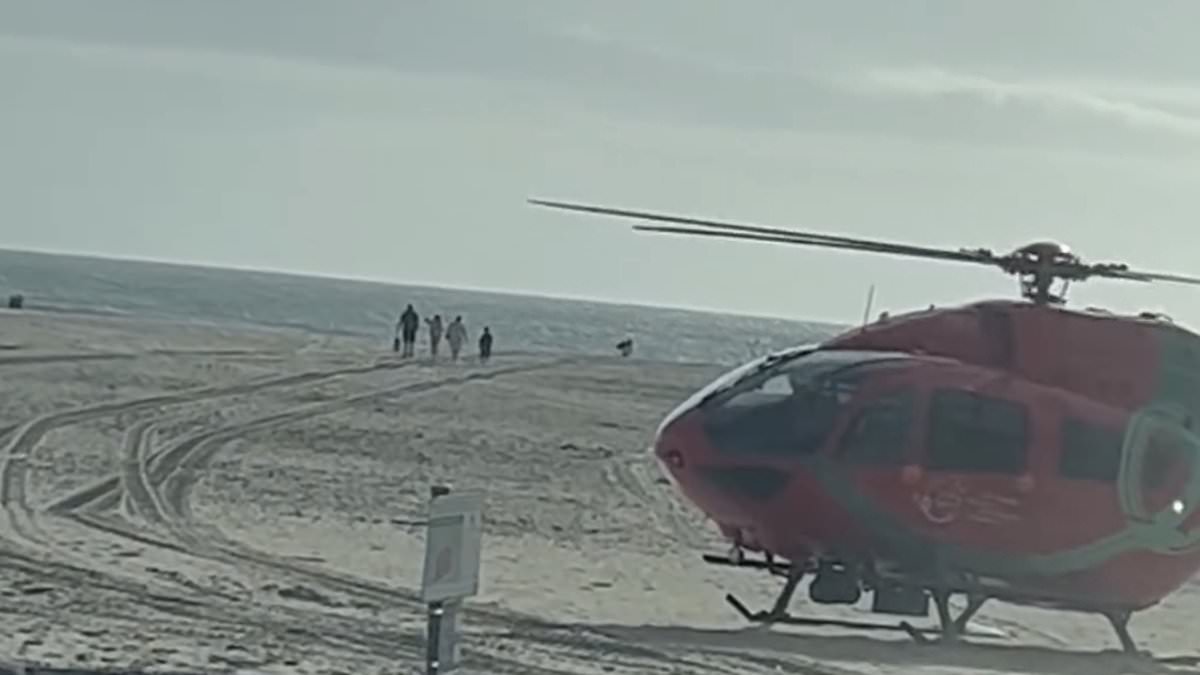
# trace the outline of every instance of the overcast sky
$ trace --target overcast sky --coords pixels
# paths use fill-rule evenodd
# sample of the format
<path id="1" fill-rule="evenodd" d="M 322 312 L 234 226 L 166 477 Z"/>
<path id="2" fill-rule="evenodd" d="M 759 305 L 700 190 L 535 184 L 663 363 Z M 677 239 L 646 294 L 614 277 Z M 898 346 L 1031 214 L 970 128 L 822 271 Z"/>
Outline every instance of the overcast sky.
<path id="1" fill-rule="evenodd" d="M 899 309 L 1015 293 L 1015 282 L 989 269 L 742 242 L 700 241 L 632 233 L 622 221 L 534 209 L 523 202 L 529 196 L 572 199 L 939 245 L 1008 249 L 1032 239 L 1060 239 L 1089 258 L 1182 273 L 1200 273 L 1194 250 L 1200 231 L 1200 2 L 1089 0 L 904 1 L 694 0 L 0 0 L 0 246 L 209 263 L 847 321 L 859 317 L 869 283 L 878 284 L 877 308 Z M 1094 282 L 1073 292 L 1076 303 L 1168 311 L 1189 324 L 1200 325 L 1200 289 Z"/>

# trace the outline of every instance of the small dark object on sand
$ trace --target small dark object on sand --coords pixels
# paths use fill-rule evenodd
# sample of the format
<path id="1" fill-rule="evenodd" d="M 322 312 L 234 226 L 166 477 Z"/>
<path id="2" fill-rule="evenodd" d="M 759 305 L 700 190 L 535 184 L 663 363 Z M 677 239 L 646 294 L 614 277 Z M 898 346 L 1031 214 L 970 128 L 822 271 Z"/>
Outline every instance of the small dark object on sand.
<path id="1" fill-rule="evenodd" d="M 622 357 L 628 357 L 633 353 L 634 345 L 632 338 L 627 338 L 617 343 L 616 347 Z"/>
<path id="2" fill-rule="evenodd" d="M 14 294 L 9 296 L 8 301 L 8 307 L 11 309 L 20 309 L 23 307 L 24 299 L 23 295 L 19 294 Z"/>

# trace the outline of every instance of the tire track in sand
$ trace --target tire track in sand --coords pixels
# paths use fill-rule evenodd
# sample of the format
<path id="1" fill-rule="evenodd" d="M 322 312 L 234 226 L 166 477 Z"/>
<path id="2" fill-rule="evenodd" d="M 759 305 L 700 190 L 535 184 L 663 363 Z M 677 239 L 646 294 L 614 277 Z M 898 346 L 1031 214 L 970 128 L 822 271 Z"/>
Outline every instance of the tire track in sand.
<path id="1" fill-rule="evenodd" d="M 0 356 L 0 365 L 11 365 L 61 363 L 89 361 L 133 359 L 137 357 L 138 353 L 95 352 L 97 353 L 57 353 L 25 354 L 6 356 Z"/>
<path id="2" fill-rule="evenodd" d="M 301 576 L 346 593 L 377 600 L 382 596 L 414 605 L 419 604 L 419 597 L 413 592 L 283 559 L 255 550 L 225 538 L 205 534 L 195 523 L 189 505 L 190 491 L 210 460 L 231 441 L 246 434 L 274 428 L 353 406 L 375 399 L 396 396 L 410 396 L 455 386 L 556 367 L 571 362 L 571 358 L 554 360 L 471 373 L 460 376 L 387 387 L 333 401 L 314 403 L 188 435 L 176 440 L 149 460 L 149 470 L 126 472 L 128 480 L 146 479 L 147 484 L 134 486 L 127 492 L 138 502 L 135 508 L 140 512 L 151 512 L 154 520 L 164 522 L 176 541 L 190 552 L 202 557 L 216 556 L 230 563 L 246 562 Z"/>
<path id="3" fill-rule="evenodd" d="M 217 398 L 255 393 L 264 390 L 312 383 L 347 375 L 363 374 L 384 370 L 396 370 L 416 365 L 415 362 L 382 361 L 371 364 L 302 372 L 281 376 L 271 376 L 237 384 L 214 387 L 203 387 L 120 402 L 96 404 L 69 410 L 50 413 L 26 422 L 0 453 L 0 506 L 29 509 L 28 503 L 22 500 L 6 498 L 9 494 L 17 495 L 15 484 L 23 481 L 23 467 L 13 467 L 14 462 L 27 457 L 29 452 L 47 433 L 57 428 L 94 419 L 158 407 L 200 402 Z M 53 512 L 73 511 L 113 491 L 111 486 L 120 481 L 120 473 L 103 479 L 52 502 L 45 510 Z"/>
<path id="4" fill-rule="evenodd" d="M 25 549 L 27 553 L 38 552 L 55 553 L 69 560 L 75 558 L 79 568 L 88 569 L 93 560 L 83 560 L 54 542 L 53 538 L 39 526 L 35 511 L 29 502 L 26 492 L 30 457 L 43 437 L 55 429 L 94 419 L 168 405 L 192 403 L 214 398 L 257 392 L 266 389 L 313 383 L 336 377 L 404 367 L 412 363 L 389 360 L 370 364 L 303 372 L 257 379 L 232 385 L 210 386 L 130 400 L 96 404 L 45 414 L 17 426 L 5 443 L 0 460 L 0 524 L 11 536 L 10 543 Z M 156 583 L 157 591 L 170 592 L 169 588 Z"/>
<path id="5" fill-rule="evenodd" d="M 667 491 L 671 483 L 661 484 L 658 479 L 663 476 L 656 469 L 653 459 L 647 453 L 643 455 L 619 455 L 608 460 L 602 472 L 602 479 L 615 490 L 626 494 L 644 507 L 650 520 L 656 524 L 659 531 L 684 545 L 693 546 L 702 545 L 705 541 L 703 533 L 704 522 L 695 518 L 684 507 L 677 493 Z"/>
<path id="6" fill-rule="evenodd" d="M 154 501 L 164 507 L 155 517 L 167 519 L 175 533 L 194 551 L 205 550 L 235 564 L 251 563 L 274 571 L 298 576 L 323 587 L 372 601 L 384 598 L 419 609 L 424 607 L 417 593 L 264 553 L 230 540 L 218 533 L 205 539 L 192 517 L 188 499 L 190 490 L 208 462 L 232 440 L 247 433 L 285 424 L 325 412 L 295 410 L 192 435 L 175 443 L 170 450 L 188 453 L 181 457 L 168 460 L 164 453 L 159 455 L 167 466 L 159 465 L 151 473 L 154 484 L 150 490 L 137 489 L 137 494 L 158 493 L 163 497 Z M 502 376 L 535 371 L 570 363 L 570 358 L 555 361 L 401 386 L 387 391 L 364 394 L 351 398 L 365 400 L 384 395 L 414 395 L 476 381 L 492 380 Z M 472 621 L 510 629 L 515 626 L 546 632 L 555 629 L 555 624 L 534 616 L 509 610 L 472 606 L 466 610 Z M 553 672 L 523 660 L 519 662 L 497 655 L 494 644 L 486 644 L 493 649 L 468 646 L 469 660 L 493 669 L 499 666 L 510 672 Z M 700 665 L 679 656 L 657 651 L 654 655 L 657 665 L 673 672 L 708 673 L 729 671 Z M 614 672 L 628 668 L 633 673 L 646 672 L 647 663 L 635 664 L 623 663 L 611 653 L 617 646 L 610 643 L 605 650 L 592 650 L 585 660 L 594 661 L 600 651 L 607 656 L 606 665 Z M 356 401 L 344 400 L 305 407 L 333 410 L 353 405 Z M 560 662 L 572 654 L 559 652 L 556 660 Z M 148 501 L 138 508 L 152 510 L 155 506 Z M 679 670 L 682 665 L 690 670 Z"/>
<path id="7" fill-rule="evenodd" d="M 203 632 L 214 629 L 227 634 L 231 630 L 245 630 L 249 625 L 273 635 L 278 641 L 292 638 L 302 641 L 305 646 L 316 643 L 332 648 L 389 659 L 399 656 L 417 659 L 425 652 L 420 637 L 391 632 L 359 622 L 339 621 L 338 617 L 320 616 L 287 607 L 256 607 L 211 594 L 187 597 L 158 593 L 147 585 L 111 577 L 95 570 L 52 560 L 45 560 L 9 553 L 0 553 L 0 564 L 7 568 L 18 570 L 62 588 L 85 589 L 90 593 L 103 592 L 122 596 L 132 605 L 189 621 L 195 628 L 189 632 L 190 637 L 204 637 Z M 113 616 L 111 600 L 80 602 L 77 595 L 71 606 L 71 612 L 97 618 Z M 154 621 L 153 615 L 138 615 L 141 621 Z"/>
<path id="8" fill-rule="evenodd" d="M 53 558 L 40 558 L 12 551 L 0 551 L 0 565 L 44 579 L 57 586 L 82 590 L 88 595 L 109 593 L 122 596 L 133 605 L 199 623 L 198 629 L 238 629 L 253 626 L 279 637 L 290 636 L 308 643 L 317 643 L 334 648 L 391 659 L 401 656 L 417 659 L 424 651 L 420 637 L 388 632 L 377 627 L 290 607 L 247 605 L 244 600 L 194 585 L 186 585 L 187 593 L 181 595 L 176 587 L 164 588 L 163 584 L 152 584 L 126 574 L 113 575 L 86 563 L 79 564 Z M 72 604 L 72 611 L 93 616 L 107 616 L 110 602 L 77 598 Z M 129 536 L 129 531 L 120 531 L 113 534 Z"/>
<path id="9" fill-rule="evenodd" d="M 129 518 L 140 518 L 154 525 L 161 525 L 165 523 L 157 493 L 150 489 L 150 483 L 147 473 L 146 453 L 153 435 L 157 430 L 157 424 L 149 420 L 141 420 L 128 430 L 123 444 L 122 463 L 119 484 L 123 492 L 121 503 L 123 513 Z"/>
<path id="10" fill-rule="evenodd" d="M 0 356 L 0 366 L 9 365 L 39 364 L 113 360 L 129 360 L 147 356 L 255 356 L 285 354 L 271 350 L 251 349 L 188 349 L 153 348 L 142 351 L 120 352 L 78 352 L 17 354 Z"/>
<path id="11" fill-rule="evenodd" d="M 560 359 L 553 362 L 531 364 L 381 389 L 335 401 L 324 401 L 186 436 L 154 455 L 154 465 L 148 471 L 149 460 L 139 468 L 127 467 L 122 483 L 136 513 L 150 514 L 148 520 L 164 524 L 188 554 L 242 566 L 246 563 L 302 578 L 332 590 L 375 601 L 383 597 L 406 604 L 415 609 L 425 609 L 416 593 L 278 558 L 217 535 L 205 537 L 193 520 L 187 497 L 208 462 L 234 438 L 292 423 L 386 396 L 413 395 L 454 386 L 545 369 L 568 363 L 571 359 Z M 468 647 L 467 662 L 495 673 L 561 675 L 565 672 Z M 507 627 L 514 625 L 515 620 L 528 623 L 538 621 L 533 618 L 480 608 L 469 613 Z M 126 453 L 144 452 L 155 425 L 147 422 L 139 434 L 126 444 Z"/>
<path id="12" fill-rule="evenodd" d="M 137 424 L 127 436 L 123 472 L 112 490 L 123 493 L 130 503 L 130 510 L 149 522 L 165 525 L 183 552 L 202 558 L 230 563 L 240 567 L 248 563 L 299 577 L 337 591 L 377 601 L 383 596 L 416 608 L 423 607 L 415 593 L 286 560 L 254 550 L 222 537 L 204 536 L 193 519 L 187 503 L 191 488 L 209 461 L 232 440 L 246 434 L 281 426 L 349 407 L 382 397 L 414 395 L 453 386 L 554 367 L 570 361 L 561 360 L 516 366 L 455 377 L 388 387 L 341 399 L 300 406 L 264 416 L 185 436 L 147 460 L 148 440 L 156 430 L 156 424 L 148 421 Z M 563 672 L 516 661 L 499 655 L 469 650 L 468 661 L 487 666 L 492 672 L 557 674 Z M 471 613 L 508 626 L 525 617 L 482 609 Z M 357 624 L 351 617 L 341 617 L 348 629 Z M 103 528 L 114 534 L 129 534 L 122 528 Z M 95 526 L 95 520 L 81 518 L 79 522 Z M 321 614 L 319 621 L 326 621 L 327 614 Z"/>
<path id="13" fill-rule="evenodd" d="M 198 460 L 191 455 L 199 449 L 205 450 L 204 462 L 222 445 L 246 434 L 288 424 L 313 416 L 325 414 L 378 398 L 395 395 L 410 395 L 479 380 L 488 380 L 507 375 L 554 367 L 566 361 L 561 359 L 468 374 L 463 376 L 389 386 L 337 400 L 319 402 L 298 406 L 255 418 L 200 431 L 177 438 L 166 447 L 155 453 L 149 453 L 149 438 L 158 432 L 165 420 L 145 420 L 136 424 L 128 430 L 123 443 L 120 472 L 106 477 L 54 501 L 46 509 L 57 514 L 83 517 L 80 510 L 103 511 L 117 507 L 132 492 L 136 493 L 139 509 L 149 514 L 149 519 L 165 522 L 168 518 L 160 501 L 159 490 L 163 481 L 171 481 L 175 490 L 190 487 L 187 483 L 180 483 L 179 470 L 194 466 Z M 187 514 L 188 508 L 182 495 L 177 495 L 175 501 L 179 515 Z"/>
<path id="14" fill-rule="evenodd" d="M 3 465 L 0 469 L 0 498 L 10 525 L 33 549 L 57 548 L 52 540 L 38 528 L 25 493 L 29 456 L 44 435 L 59 427 L 92 419 L 167 405 L 191 403 L 211 398 L 256 392 L 263 389 L 315 382 L 344 375 L 399 368 L 411 364 L 390 362 L 302 373 L 222 387 L 205 387 L 178 393 L 112 403 L 99 404 L 45 415 L 20 425 L 4 447 Z M 5 551 L 2 563 L 46 576 L 70 579 L 77 585 L 121 593 L 138 604 L 211 623 L 271 627 L 282 633 L 296 633 L 297 626 L 309 624 L 314 618 L 311 613 L 285 608 L 284 614 L 294 615 L 291 621 L 284 621 L 231 605 L 229 599 L 201 589 L 202 598 L 178 597 L 170 587 L 163 593 L 160 585 L 112 577 L 83 561 L 79 564 L 24 555 L 16 551 Z M 311 636 L 321 642 L 337 643 L 377 655 L 395 656 L 399 650 L 415 656 L 420 654 L 420 640 L 382 634 L 375 640 L 366 639 L 366 626 L 323 617 L 321 635 Z M 145 446 L 146 435 L 152 428 L 151 424 L 139 423 L 126 436 L 126 453 Z M 143 467 L 127 461 L 122 470 L 129 486 L 147 485 Z M 144 537 L 145 543 L 167 543 Z M 143 477 L 133 479 L 129 474 L 130 469 Z M 277 614 L 283 608 L 271 608 Z M 344 625 L 331 626 L 330 621 Z"/>
<path id="15" fill-rule="evenodd" d="M 335 408 L 380 396 L 400 394 L 411 395 L 444 387 L 557 365 L 562 361 L 474 374 L 464 377 L 392 387 L 341 401 L 320 403 L 190 436 L 145 460 L 156 425 L 151 422 L 139 422 L 125 435 L 122 472 L 54 503 L 60 512 L 94 504 L 115 493 L 119 502 L 125 493 L 137 514 L 153 521 L 166 517 L 174 520 L 191 519 L 187 496 L 201 469 L 235 436 L 300 420 L 324 408 Z M 128 595 L 137 602 L 187 618 L 223 625 L 258 625 L 280 635 L 288 634 L 342 648 L 392 659 L 399 655 L 416 659 L 421 653 L 421 636 L 381 630 L 377 622 L 281 607 L 253 611 L 250 607 L 232 605 L 228 598 L 211 596 L 192 599 L 157 596 L 143 585 L 108 578 L 93 568 L 29 559 L 30 567 L 81 581 L 92 587 L 102 586 Z M 415 593 L 333 572 L 308 568 L 252 551 L 238 551 L 236 543 L 224 541 L 226 558 L 293 573 L 353 595 L 418 604 Z M 566 671 L 533 664 L 487 650 L 467 648 L 467 663 L 490 672 L 539 675 L 563 675 Z M 127 405 L 105 404 L 56 416 L 61 425 L 105 415 L 198 400 L 197 396 L 170 396 L 136 400 Z M 546 621 L 479 606 L 470 612 L 475 620 L 485 619 L 506 626 L 547 627 Z M 57 425 L 27 423 L 22 429 L 26 448 L 32 450 L 37 444 L 32 432 L 46 433 Z M 100 527 L 108 532 L 159 545 L 170 543 L 135 534 L 122 527 Z M 16 468 L 6 464 L 0 486 L 24 485 L 24 475 L 16 482 Z M 192 391 L 218 396 L 248 391 L 246 385 Z M 294 383 L 306 376 L 290 376 L 257 383 L 261 385 Z M 96 527 L 99 522 L 75 513 L 77 522 Z M 185 540 L 198 538 L 192 523 L 185 531 Z M 13 490 L 6 505 L 24 495 Z M 188 552 L 186 545 L 167 547 Z M 330 377 L 353 368 L 323 374 Z M 14 439 L 6 448 L 14 449 L 19 439 Z M 297 626 L 312 626 L 312 631 Z"/>

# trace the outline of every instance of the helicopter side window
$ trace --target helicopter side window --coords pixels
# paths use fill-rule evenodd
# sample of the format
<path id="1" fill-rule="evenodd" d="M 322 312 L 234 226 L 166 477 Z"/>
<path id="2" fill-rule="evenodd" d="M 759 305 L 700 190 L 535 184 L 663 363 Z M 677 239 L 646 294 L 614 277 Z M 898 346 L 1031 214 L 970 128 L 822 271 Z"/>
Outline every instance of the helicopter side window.
<path id="1" fill-rule="evenodd" d="M 861 408 L 847 428 L 840 445 L 839 452 L 845 461 L 856 464 L 889 465 L 898 465 L 903 463 L 914 415 L 916 397 L 913 389 L 906 389 L 882 396 Z"/>
<path id="2" fill-rule="evenodd" d="M 931 401 L 926 466 L 932 470 L 1012 474 L 1021 473 L 1026 468 L 1028 436 L 1028 413 L 1025 407 L 1017 403 L 971 392 L 951 389 L 942 389 L 934 392 Z"/>
<path id="3" fill-rule="evenodd" d="M 1120 468 L 1124 439 L 1123 431 L 1103 427 L 1072 417 L 1063 420 L 1061 442 L 1062 451 L 1059 464 L 1059 473 L 1064 478 L 1080 480 L 1088 480 L 1112 483 L 1117 480 Z"/>

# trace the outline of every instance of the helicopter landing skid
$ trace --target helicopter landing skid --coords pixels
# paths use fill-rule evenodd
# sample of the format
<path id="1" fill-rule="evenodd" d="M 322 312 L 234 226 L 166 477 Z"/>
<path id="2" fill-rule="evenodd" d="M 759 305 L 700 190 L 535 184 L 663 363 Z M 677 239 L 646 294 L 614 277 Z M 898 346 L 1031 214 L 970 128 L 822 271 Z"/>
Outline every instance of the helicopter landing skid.
<path id="1" fill-rule="evenodd" d="M 921 644 L 930 644 L 936 642 L 942 631 L 936 627 L 916 627 L 904 621 L 898 624 L 842 619 L 796 616 L 786 612 L 759 611 L 753 613 L 734 595 L 726 593 L 725 600 L 748 621 L 752 623 L 768 625 L 773 624 L 834 627 L 862 630 L 904 632 Z M 1004 636 L 996 633 L 965 629 L 957 634 L 966 636 L 996 639 Z"/>
<path id="2" fill-rule="evenodd" d="M 798 617 L 788 613 L 787 609 L 800 582 L 806 574 L 816 569 L 810 564 L 798 569 L 794 565 L 778 562 L 766 555 L 762 560 L 748 559 L 740 552 L 735 556 L 704 555 L 702 559 L 709 564 L 765 570 L 773 575 L 786 577 L 786 583 L 771 609 L 753 612 L 733 594 L 726 594 L 725 599 L 743 618 L 752 623 L 843 627 L 852 629 L 906 632 L 918 644 L 953 643 L 964 637 L 997 639 L 1007 637 L 1003 632 L 986 630 L 981 627 L 969 628 L 968 624 L 990 596 L 967 593 L 967 605 L 957 617 L 952 615 L 948 602 L 952 594 L 948 589 L 927 589 L 937 610 L 939 625 L 935 627 L 917 627 L 906 621 L 897 624 L 814 617 Z M 1141 655 L 1127 628 L 1132 612 L 1124 609 L 1100 612 L 1109 622 L 1117 636 L 1124 654 Z M 1200 663 L 1200 657 L 1175 657 L 1179 662 Z"/>
<path id="3" fill-rule="evenodd" d="M 935 628 L 919 629 L 906 622 L 902 622 L 898 625 L 915 641 L 921 644 L 928 644 L 932 642 L 954 643 L 962 636 L 979 637 L 1004 637 L 1003 633 L 972 630 L 968 627 L 969 622 L 988 599 L 986 595 L 968 595 L 967 605 L 957 617 L 952 616 L 949 605 L 950 593 L 943 590 L 931 590 L 939 620 L 939 626 Z M 932 633 L 936 636 L 933 641 L 926 637 L 926 633 Z"/>
<path id="4" fill-rule="evenodd" d="M 843 619 L 796 616 L 781 608 L 787 606 L 783 594 L 772 609 L 751 612 L 743 602 L 733 594 L 726 594 L 725 599 L 748 622 L 765 625 L 775 624 L 836 627 L 861 630 L 904 632 L 920 644 L 929 644 L 953 641 L 962 636 L 995 639 L 1006 637 L 1001 633 L 967 628 L 964 622 L 955 621 L 953 631 L 946 631 L 940 627 L 916 627 L 907 622 L 893 623 L 862 621 Z M 964 612 L 958 619 L 970 619 L 969 615 Z"/>
<path id="5" fill-rule="evenodd" d="M 786 611 L 800 582 L 814 567 L 810 565 L 798 570 L 791 565 L 778 563 L 771 559 L 757 560 L 748 559 L 743 556 L 728 556 L 704 555 L 703 560 L 709 564 L 767 570 L 774 575 L 786 576 L 787 580 L 771 609 L 753 612 L 735 595 L 727 593 L 724 599 L 748 622 L 768 625 L 777 623 L 789 625 L 829 626 L 861 630 L 896 631 L 906 633 L 919 643 L 952 642 L 963 636 L 987 638 L 1004 638 L 1004 633 L 968 628 L 968 623 L 988 598 L 984 596 L 969 596 L 967 607 L 956 617 L 951 617 L 948 602 L 949 592 L 933 593 L 941 621 L 939 627 L 916 627 L 905 621 L 898 624 L 817 617 L 798 617 Z"/>

